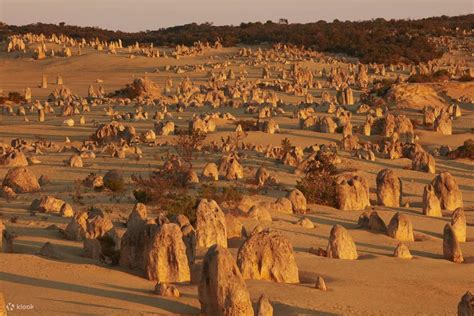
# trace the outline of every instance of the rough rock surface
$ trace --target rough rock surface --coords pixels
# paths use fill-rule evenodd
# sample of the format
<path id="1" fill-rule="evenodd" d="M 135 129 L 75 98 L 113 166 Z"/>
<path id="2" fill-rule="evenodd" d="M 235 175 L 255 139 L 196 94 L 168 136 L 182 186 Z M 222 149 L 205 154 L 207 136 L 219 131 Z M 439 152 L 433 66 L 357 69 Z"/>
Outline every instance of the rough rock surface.
<path id="1" fill-rule="evenodd" d="M 186 251 L 186 247 L 183 241 L 181 229 L 177 224 L 171 223 L 167 223 L 162 225 L 151 225 L 147 227 L 146 236 L 146 241 L 144 249 L 145 271 L 145 276 L 150 280 L 167 283 L 172 282 L 185 282 L 190 281 L 190 273 Z"/>
<path id="2" fill-rule="evenodd" d="M 218 244 L 223 247 L 227 248 L 227 234 L 225 216 L 218 204 L 213 200 L 202 199 L 198 205 L 196 213 L 196 238 L 197 246 L 207 248 L 215 244 Z"/>
<path id="3" fill-rule="evenodd" d="M 368 206 L 370 206 L 369 197 L 369 189 L 367 184 L 365 180 L 361 177 L 357 175 L 351 174 L 347 174 L 338 177 L 336 181 L 337 182 L 336 191 L 336 200 L 338 208 L 342 210 L 364 210 Z"/>
<path id="4" fill-rule="evenodd" d="M 239 250 L 237 257 L 237 263 L 245 279 L 270 280 L 278 282 L 293 283 L 299 283 L 298 269 L 291 244 L 283 235 L 278 232 L 267 229 L 255 234 L 254 234 L 244 242 Z"/>
<path id="5" fill-rule="evenodd" d="M 378 204 L 389 207 L 399 207 L 401 203 L 402 193 L 402 183 L 399 177 L 395 173 L 392 169 L 382 169 L 377 175 L 376 181 L 377 189 L 377 194 Z"/>
<path id="6" fill-rule="evenodd" d="M 424 189 L 423 196 L 423 214 L 429 216 L 438 217 L 442 217 L 441 205 L 439 200 L 432 185 L 426 185 Z"/>
<path id="7" fill-rule="evenodd" d="M 243 278 L 230 252 L 225 248 L 218 245 L 214 245 L 208 249 L 203 261 L 202 274 L 198 287 L 198 295 L 201 306 L 201 314 L 205 315 L 228 316 L 254 316 L 254 313 L 250 296 Z"/>
<path id="8" fill-rule="evenodd" d="M 358 255 L 357 251 L 356 246 L 351 236 L 347 230 L 343 226 L 339 225 L 335 225 L 331 230 L 327 250 L 327 257 L 331 258 L 353 260 L 358 259 Z"/>
<path id="9" fill-rule="evenodd" d="M 127 223 L 127 229 L 122 237 L 120 247 L 120 259 L 119 264 L 124 267 L 145 269 L 144 258 L 145 232 L 148 214 L 145 204 L 137 203 L 129 216 Z"/>
<path id="10" fill-rule="evenodd" d="M 414 240 L 413 227 L 412 223 L 410 219 L 407 215 L 397 212 L 392 218 L 388 226 L 388 232 L 387 230 L 388 236 L 396 239 L 400 241 L 413 242 Z"/>
<path id="11" fill-rule="evenodd" d="M 442 172 L 433 179 L 432 184 L 437 195 L 440 201 L 441 207 L 446 210 L 452 211 L 458 208 L 463 206 L 462 194 L 456 181 L 454 177 L 448 172 Z"/>
<path id="12" fill-rule="evenodd" d="M 265 294 L 262 294 L 258 302 L 257 316 L 273 316 L 273 308 L 268 298 Z"/>
<path id="13" fill-rule="evenodd" d="M 457 263 L 462 263 L 464 260 L 461 249 L 460 245 L 452 228 L 452 227 L 449 223 L 445 225 L 443 233 L 443 252 L 444 258 L 450 261 Z"/>
<path id="14" fill-rule="evenodd" d="M 40 190 L 40 185 L 35 175 L 28 168 L 24 167 L 15 167 L 17 168 L 10 169 L 7 173 L 5 177 L 2 185 L 9 187 L 16 193 L 27 193 L 36 192 Z"/>
<path id="15" fill-rule="evenodd" d="M 463 209 L 461 208 L 457 208 L 452 214 L 451 223 L 452 229 L 455 235 L 458 242 L 466 242 L 466 217 Z"/>
<path id="16" fill-rule="evenodd" d="M 400 258 L 403 259 L 412 259 L 412 256 L 407 246 L 404 244 L 400 242 L 397 246 L 394 251 L 394 257 Z"/>
<path id="17" fill-rule="evenodd" d="M 307 203 L 306 199 L 304 195 L 301 191 L 297 189 L 294 189 L 288 193 L 286 197 L 291 202 L 294 214 L 295 213 L 305 213 L 307 210 Z"/>

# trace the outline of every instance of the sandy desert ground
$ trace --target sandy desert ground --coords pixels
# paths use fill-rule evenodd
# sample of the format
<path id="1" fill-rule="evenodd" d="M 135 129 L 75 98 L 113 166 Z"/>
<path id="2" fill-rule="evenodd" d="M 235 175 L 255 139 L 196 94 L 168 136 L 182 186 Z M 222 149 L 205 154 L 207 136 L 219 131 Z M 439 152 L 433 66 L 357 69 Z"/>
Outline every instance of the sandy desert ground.
<path id="1" fill-rule="evenodd" d="M 274 308 L 274 315 L 455 315 L 460 298 L 467 290 L 474 291 L 474 165 L 472 160 L 435 157 L 436 174 L 412 170 L 409 158 L 389 159 L 377 155 L 375 161 L 362 160 L 352 156 L 349 151 L 338 150 L 342 161 L 338 168 L 358 170 L 369 185 L 371 206 L 387 224 L 396 212 L 408 215 L 414 226 L 415 242 L 405 242 L 414 258 L 409 260 L 392 257 L 399 241 L 384 234 L 358 228 L 358 219 L 362 211 L 345 211 L 324 205 L 309 204 L 307 214 L 283 214 L 270 209 L 272 222 L 263 222 L 244 216 L 239 217 L 248 232 L 258 225 L 281 232 L 292 243 L 299 272 L 300 284 L 289 284 L 258 280 L 245 280 L 255 310 L 260 296 L 265 293 Z M 176 285 L 182 296 L 177 298 L 159 296 L 153 293 L 156 282 L 148 280 L 138 271 L 108 264 L 83 256 L 83 242 L 65 239 L 58 229 L 64 229 L 71 219 L 52 214 L 31 214 L 29 208 L 33 200 L 47 194 L 65 200 L 77 211 L 92 205 L 106 210 L 121 236 L 127 229 L 119 222 L 127 218 L 135 204 L 130 176 L 134 174 L 147 174 L 163 165 L 164 146 L 150 146 L 141 142 L 142 158 L 138 161 L 133 154 L 118 160 L 98 151 L 96 159 L 85 159 L 83 168 L 71 168 L 64 163 L 71 155 L 71 151 L 33 155 L 42 162 L 28 167 L 36 176 L 47 175 L 51 182 L 41 188 L 41 192 L 21 194 L 13 200 L 0 199 L 0 218 L 8 230 L 16 235 L 13 253 L 0 253 L 0 289 L 6 303 L 34 305 L 31 311 L 12 311 L 12 315 L 35 314 L 46 315 L 75 314 L 79 315 L 178 314 L 183 315 L 200 314 L 197 283 L 180 283 Z M 0 52 L 0 87 L 5 93 L 30 87 L 33 98 L 42 101 L 58 86 L 54 84 L 57 74 L 63 77 L 64 85 L 80 96 L 87 97 L 89 85 L 103 86 L 107 93 L 119 89 L 144 75 L 163 88 L 169 76 L 176 85 L 188 76 L 195 85 L 206 84 L 208 71 L 176 73 L 172 68 L 164 71 L 164 66 L 198 65 L 229 62 L 224 71 L 230 68 L 237 74 L 243 70 L 248 72 L 247 80 L 261 80 L 262 66 L 245 64 L 246 59 L 238 56 L 239 48 L 210 49 L 201 55 L 176 58 L 148 58 L 140 55 L 130 59 L 125 48 L 114 55 L 87 47 L 82 50 L 82 55 L 69 57 L 48 57 L 40 61 L 18 53 Z M 17 137 L 31 142 L 43 139 L 63 145 L 67 136 L 71 141 L 70 146 L 80 146 L 97 128 L 94 123 L 109 123 L 111 118 L 104 113 L 105 105 L 97 105 L 90 112 L 72 116 L 77 121 L 74 127 L 63 126 L 64 116 L 47 114 L 44 122 L 37 122 L 37 113 L 27 113 L 28 123 L 19 115 L 2 114 L 0 124 L 0 139 L 6 144 Z M 444 210 L 443 217 L 429 217 L 422 214 L 423 189 L 439 172 L 449 171 L 455 178 L 462 193 L 467 225 L 467 241 L 460 244 L 465 261 L 459 264 L 443 259 L 443 228 L 451 219 L 451 212 Z M 286 113 L 271 117 L 279 124 L 280 133 L 270 134 L 259 131 L 249 131 L 244 141 L 252 144 L 279 146 L 285 137 L 294 145 L 301 147 L 341 142 L 341 133 L 322 133 L 299 128 L 298 119 L 293 117 L 294 107 L 305 98 L 277 91 Z M 243 187 L 263 164 L 281 185 L 256 190 L 256 194 L 249 197 L 253 202 L 271 201 L 286 194 L 286 189 L 292 189 L 300 177 L 294 173 L 294 168 L 249 149 L 241 161 L 246 179 L 232 181 Z M 473 137 L 474 103 L 459 102 L 462 116 L 453 120 L 453 135 L 444 135 L 421 126 L 414 130 L 419 143 L 427 152 L 446 144 L 454 149 Z M 119 169 L 123 171 L 129 184 L 121 197 L 109 192 L 96 192 L 88 188 L 81 188 L 83 197 L 81 205 L 74 198 L 77 181 L 85 179 L 92 171 L 102 175 L 110 169 Z M 344 226 L 356 242 L 359 260 L 340 260 L 315 255 L 307 251 L 312 247 L 326 248 L 331 228 L 337 224 Z M 384 168 L 394 169 L 403 182 L 402 207 L 385 207 L 377 205 L 376 174 Z M 179 114 L 170 107 L 176 126 L 186 128 L 193 115 L 205 112 L 231 113 L 238 119 L 256 119 L 255 114 L 246 113 L 244 108 L 188 108 Z M 441 100 L 455 100 L 462 96 L 474 99 L 474 83 L 449 83 L 423 84 L 432 89 Z M 207 135 L 206 144 L 234 134 L 234 121 L 216 119 L 217 130 Z M 410 108 L 398 111 L 414 119 L 423 120 L 423 114 L 414 108 L 433 102 L 416 93 L 408 102 Z M 329 64 L 314 60 L 306 60 L 299 63 L 315 73 L 324 68 L 339 67 L 347 68 L 347 63 L 339 62 Z M 151 116 L 146 120 L 121 122 L 135 127 L 138 134 L 153 127 L 152 114 L 158 109 L 146 108 Z M 199 175 L 206 162 L 218 162 L 223 153 L 209 153 L 199 156 L 193 166 Z M 52 242 L 63 255 L 59 260 L 37 255 L 45 242 Z M 362 125 L 367 114 L 356 114 L 357 105 L 348 105 L 353 125 Z M 245 238 L 230 239 L 228 248 L 235 258 Z M 304 216 L 316 224 L 312 230 L 295 224 Z M 324 277 L 328 290 L 322 291 L 313 288 L 318 276 Z M 133 104 L 114 107 L 119 112 L 134 112 Z M 320 102 L 322 89 L 309 89 L 316 102 Z M 38 88 L 43 75 L 47 75 L 49 83 L 46 89 Z M 358 134 L 360 140 L 375 142 L 380 136 L 366 136 Z M 316 108 L 316 115 L 331 116 L 322 105 Z M 157 136 L 157 142 L 173 141 L 177 136 Z M 0 165 L 0 179 L 4 178 L 10 167 Z M 462 55 L 470 68 L 474 67 L 474 58 Z M 80 115 L 85 115 L 86 124 L 77 124 Z M 218 185 L 229 185 L 230 180 L 218 180 Z M 201 261 L 205 251 L 198 251 L 197 262 Z M 153 206 L 147 206 L 151 216 L 156 214 Z M 353 88 L 356 102 L 361 92 Z M 387 77 L 395 78 L 397 73 L 387 72 Z M 325 88 L 334 96 L 336 90 Z"/>

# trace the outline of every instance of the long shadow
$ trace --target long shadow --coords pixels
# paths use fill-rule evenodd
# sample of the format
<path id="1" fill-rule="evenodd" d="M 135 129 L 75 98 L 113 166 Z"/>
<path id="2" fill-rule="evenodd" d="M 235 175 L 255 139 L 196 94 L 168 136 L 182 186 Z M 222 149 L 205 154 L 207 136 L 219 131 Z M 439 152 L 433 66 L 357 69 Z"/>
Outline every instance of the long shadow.
<path id="1" fill-rule="evenodd" d="M 322 315 L 333 316 L 337 315 L 339 314 L 334 313 L 308 309 L 293 306 L 279 302 L 277 302 L 273 301 L 272 303 L 274 310 L 274 314 L 275 316 L 282 315 L 280 316 L 295 315 Z"/>
<path id="2" fill-rule="evenodd" d="M 358 228 L 358 225 L 352 221 L 338 218 L 336 217 L 325 215 L 326 216 L 319 215 L 321 214 L 315 215 L 308 215 L 310 214 L 304 216 L 306 217 L 312 221 L 317 224 L 322 224 L 332 226 L 339 224 L 339 225 L 343 226 L 348 229 L 354 229 Z"/>
<path id="3" fill-rule="evenodd" d="M 44 297 L 40 297 L 40 299 L 41 299 L 54 302 L 65 303 L 77 305 L 87 306 L 100 308 L 104 308 L 125 312 L 129 312 L 131 311 L 123 308 L 98 304 L 94 304 L 89 302 L 85 303 L 76 301 L 64 300 L 48 298 Z M 136 312 L 141 312 L 143 313 L 145 311 L 138 311 Z M 153 313 L 151 312 L 146 312 L 149 313 Z M 95 314 L 90 314 L 93 315 L 97 315 Z M 83 315 L 85 314 L 80 313 Z"/>
<path id="4" fill-rule="evenodd" d="M 164 299 L 157 296 L 145 296 L 124 292 L 100 289 L 92 287 L 73 284 L 57 281 L 48 280 L 24 276 L 4 272 L 0 272 L 0 279 L 7 282 L 22 284 L 29 286 L 34 286 L 77 293 L 121 300 L 133 303 L 146 305 L 165 310 L 171 313 L 199 313 L 199 309 L 193 306 L 171 300 Z"/>

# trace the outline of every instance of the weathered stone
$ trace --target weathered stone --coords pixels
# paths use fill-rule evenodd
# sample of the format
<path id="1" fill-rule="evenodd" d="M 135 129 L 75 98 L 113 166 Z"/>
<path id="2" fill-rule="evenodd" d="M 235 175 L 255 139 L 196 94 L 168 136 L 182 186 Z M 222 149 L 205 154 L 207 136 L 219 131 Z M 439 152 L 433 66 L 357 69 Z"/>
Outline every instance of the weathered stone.
<path id="1" fill-rule="evenodd" d="M 401 179 L 397 177 L 394 171 L 390 169 L 382 169 L 377 175 L 376 181 L 377 189 L 377 194 L 378 204 L 389 207 L 399 207 L 401 203 L 402 193 L 402 184 Z"/>
<path id="2" fill-rule="evenodd" d="M 11 188 L 15 193 L 27 193 L 36 192 L 40 190 L 40 186 L 36 177 L 28 168 L 24 167 L 15 167 L 17 168 L 10 169 L 7 173 L 2 184 L 3 186 L 7 186 Z"/>
<path id="3" fill-rule="evenodd" d="M 148 279 L 166 283 L 173 282 L 185 282 L 190 281 L 190 272 L 186 252 L 186 247 L 183 241 L 180 227 L 173 223 L 169 223 L 161 225 L 148 225 L 146 232 L 146 240 L 144 249 L 145 269 L 145 275 Z"/>
<path id="4" fill-rule="evenodd" d="M 337 177 L 336 183 L 337 181 L 336 190 L 337 195 L 336 200 L 338 208 L 342 210 L 363 210 L 370 205 L 369 196 L 369 189 L 365 179 L 357 175 L 352 174 L 348 174 Z"/>
<path id="5" fill-rule="evenodd" d="M 286 197 L 289 199 L 292 204 L 294 214 L 295 213 L 305 213 L 307 210 L 307 203 L 306 199 L 304 195 L 301 191 L 297 189 L 294 189 L 288 193 Z"/>
<path id="6" fill-rule="evenodd" d="M 215 244 L 219 244 L 223 247 L 227 248 L 227 234 L 224 214 L 217 203 L 213 200 L 202 199 L 198 205 L 196 213 L 196 238 L 197 246 L 207 248 Z"/>
<path id="7" fill-rule="evenodd" d="M 412 256 L 407 246 L 404 244 L 400 242 L 394 251 L 394 257 L 405 259 L 412 259 Z"/>
<path id="8" fill-rule="evenodd" d="M 209 248 L 204 258 L 201 279 L 199 283 L 198 290 L 199 301 L 201 305 L 201 314 L 205 315 L 226 316 L 254 316 L 251 300 L 244 280 L 231 254 L 227 249 L 217 244 Z"/>
<path id="9" fill-rule="evenodd" d="M 214 163 L 207 163 L 204 168 L 202 172 L 202 177 L 216 181 L 219 179 L 219 173 L 217 165 Z"/>
<path id="10" fill-rule="evenodd" d="M 244 279 L 271 280 L 276 282 L 295 283 L 299 283 L 298 269 L 294 255 L 292 246 L 284 236 L 278 232 L 267 229 L 258 233 L 251 235 L 243 244 L 239 250 L 237 258 L 237 263 Z"/>
<path id="11" fill-rule="evenodd" d="M 327 291 L 327 289 L 324 279 L 320 276 L 318 276 L 315 286 L 315 288 L 320 290 L 323 291 Z"/>
<path id="12" fill-rule="evenodd" d="M 236 237 L 238 238 L 242 237 L 243 227 L 242 222 L 235 216 L 229 213 L 227 213 L 226 215 L 225 213 L 226 228 L 227 234 L 227 238 L 232 238 Z"/>
<path id="13" fill-rule="evenodd" d="M 257 316 L 273 316 L 273 308 L 270 302 L 265 294 L 262 294 L 259 299 L 258 303 Z"/>
<path id="14" fill-rule="evenodd" d="M 461 263 L 464 261 L 460 245 L 458 241 L 455 233 L 450 224 L 449 223 L 445 225 L 443 235 L 443 252 L 444 258 L 450 261 L 457 263 Z"/>
<path id="15" fill-rule="evenodd" d="M 332 227 L 330 234 L 327 249 L 327 257 L 330 258 L 342 259 L 353 260 L 358 259 L 358 255 L 357 251 L 356 246 L 351 236 L 347 230 L 343 226 L 339 225 L 336 225 Z"/>
<path id="16" fill-rule="evenodd" d="M 412 223 L 410 219 L 407 215 L 397 212 L 392 218 L 388 226 L 387 232 L 389 236 L 398 240 L 401 241 L 413 242 L 414 240 L 413 228 Z"/>
<path id="17" fill-rule="evenodd" d="M 271 208 L 271 204 L 265 202 L 261 202 L 251 207 L 248 213 L 249 217 L 257 220 L 263 222 L 271 222 L 272 218 L 270 212 L 269 213 L 269 208 Z"/>
<path id="18" fill-rule="evenodd" d="M 461 298 L 460 302 L 458 303 L 457 310 L 457 315 L 460 316 L 473 316 L 474 314 L 474 297 L 468 290 Z"/>
<path id="19" fill-rule="evenodd" d="M 433 186 L 431 185 L 426 185 L 424 189 L 423 196 L 423 214 L 429 216 L 438 217 L 442 217 L 442 214 L 440 202 L 436 194 Z"/>
<path id="20" fill-rule="evenodd" d="M 148 214 L 145 204 L 137 203 L 128 218 L 126 231 L 122 237 L 120 247 L 120 258 L 119 265 L 130 268 L 137 268 L 144 269 L 145 267 L 144 257 L 145 235 Z"/>
<path id="21" fill-rule="evenodd" d="M 412 169 L 414 170 L 431 173 L 435 173 L 436 170 L 435 165 L 435 161 L 432 155 L 424 151 L 418 151 L 420 152 L 416 152 L 412 160 Z"/>
<path id="22" fill-rule="evenodd" d="M 359 217 L 358 222 L 358 226 L 372 231 L 376 231 L 386 233 L 387 231 L 387 227 L 384 221 L 383 220 L 376 211 L 367 211 L 362 213 Z"/>
<path id="23" fill-rule="evenodd" d="M 36 199 L 31 203 L 30 208 L 33 211 L 41 212 L 46 213 L 52 213 L 59 214 L 63 205 L 66 203 L 62 200 L 49 195 L 45 195 L 40 198 L 41 199 Z"/>
<path id="24" fill-rule="evenodd" d="M 155 287 L 155 294 L 166 297 L 180 297 L 180 295 L 179 291 L 175 286 L 162 282 L 158 282 Z"/>
<path id="25" fill-rule="evenodd" d="M 76 214 L 68 224 L 65 230 L 65 237 L 70 240 L 72 240 L 79 241 L 84 239 L 87 226 L 87 222 L 88 216 L 87 212 L 79 212 L 81 213 Z"/>
<path id="26" fill-rule="evenodd" d="M 442 209 L 452 211 L 460 207 L 463 207 L 462 193 L 454 177 L 448 172 L 444 171 L 435 177 L 431 183 L 440 202 Z"/>
<path id="27" fill-rule="evenodd" d="M 455 235 L 458 242 L 466 242 L 466 219 L 464 211 L 462 208 L 457 208 L 452 214 L 451 223 L 452 229 Z"/>

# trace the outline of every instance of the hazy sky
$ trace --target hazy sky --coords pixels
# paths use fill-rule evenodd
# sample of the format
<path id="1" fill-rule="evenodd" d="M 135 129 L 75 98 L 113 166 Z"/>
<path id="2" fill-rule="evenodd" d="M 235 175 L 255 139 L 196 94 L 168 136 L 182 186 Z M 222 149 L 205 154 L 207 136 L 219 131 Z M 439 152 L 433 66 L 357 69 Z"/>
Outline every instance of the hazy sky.
<path id="1" fill-rule="evenodd" d="M 276 21 L 280 18 L 286 18 L 291 22 L 308 22 L 322 20 L 331 21 L 336 18 L 340 20 L 361 20 L 379 17 L 390 18 L 415 18 L 445 15 L 454 15 L 469 14 L 474 12 L 474 0 L 0 0 L 0 21 L 10 24 L 18 25 L 39 22 L 59 23 L 63 21 L 70 25 L 97 26 L 108 29 L 129 31 L 148 30 L 194 22 L 212 22 L 217 25 L 230 24 L 238 25 L 242 22 L 271 20 Z"/>

